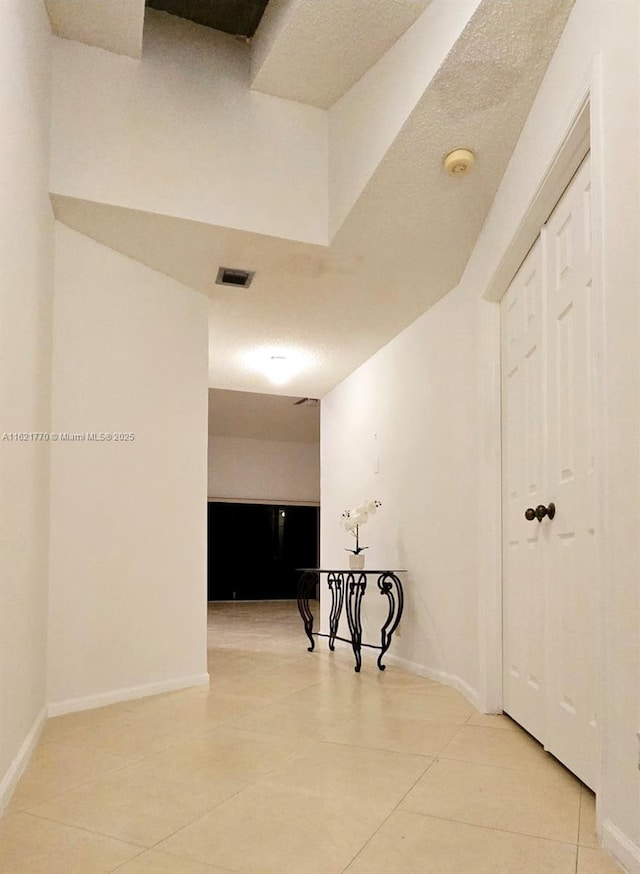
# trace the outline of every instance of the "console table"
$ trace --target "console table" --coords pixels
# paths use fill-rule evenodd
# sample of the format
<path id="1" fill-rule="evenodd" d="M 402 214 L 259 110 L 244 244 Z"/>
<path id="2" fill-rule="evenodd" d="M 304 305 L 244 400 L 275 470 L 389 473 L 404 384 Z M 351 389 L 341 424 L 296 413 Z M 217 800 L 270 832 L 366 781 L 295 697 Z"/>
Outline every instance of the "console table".
<path id="1" fill-rule="evenodd" d="M 361 646 L 381 650 L 377 659 L 378 668 L 382 671 L 387 667 L 382 663 L 383 654 L 390 648 L 392 636 L 398 625 L 402 616 L 404 600 L 402 584 L 397 575 L 406 572 L 402 570 L 338 570 L 311 568 L 301 568 L 297 602 L 305 632 L 310 642 L 309 653 L 315 649 L 315 637 L 328 637 L 330 651 L 334 651 L 337 639 L 351 644 L 354 652 L 356 673 L 361 669 Z M 380 630 L 381 645 L 362 643 L 361 610 L 362 600 L 366 590 L 368 577 L 377 577 L 377 589 L 388 601 L 388 615 Z M 329 620 L 329 635 L 313 631 L 313 616 L 309 607 L 309 597 L 314 596 L 323 574 L 326 578 L 331 597 L 331 606 Z M 340 618 L 345 602 L 350 638 L 339 637 L 337 632 Z"/>

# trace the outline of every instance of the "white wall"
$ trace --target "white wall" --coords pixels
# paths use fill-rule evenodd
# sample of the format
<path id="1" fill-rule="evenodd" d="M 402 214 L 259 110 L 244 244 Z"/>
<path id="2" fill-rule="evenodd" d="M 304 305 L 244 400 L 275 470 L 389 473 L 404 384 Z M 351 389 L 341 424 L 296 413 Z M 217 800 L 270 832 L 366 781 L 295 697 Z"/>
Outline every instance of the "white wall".
<path id="1" fill-rule="evenodd" d="M 477 557 L 477 526 L 473 507 L 477 458 L 475 445 L 474 368 L 476 362 L 475 327 L 472 316 L 458 292 L 448 296 L 323 399 L 321 413 L 321 521 L 322 567 L 344 566 L 350 539 L 339 524 L 341 511 L 375 497 L 384 505 L 361 532 L 361 541 L 370 547 L 365 556 L 369 567 L 409 568 L 405 583 L 408 608 L 401 623 L 401 636 L 394 640 L 393 654 L 436 675 L 454 675 L 466 684 L 473 699 L 477 685 L 477 618 L 474 607 Z M 379 473 L 374 472 L 378 459 Z"/>
<path id="2" fill-rule="evenodd" d="M 219 498 L 273 502 L 319 503 L 320 498 L 320 457 L 318 444 L 289 441 L 276 441 L 231 437 L 211 436 L 209 440 L 209 466 L 208 493 L 210 498 Z"/>
<path id="3" fill-rule="evenodd" d="M 605 483 L 601 498 L 604 507 L 602 634 L 602 775 L 598 793 L 598 819 L 604 842 L 632 872 L 640 872 L 640 796 L 637 771 L 640 700 L 640 455 L 640 371 L 637 351 L 640 346 L 640 273 L 637 251 L 640 228 L 638 180 L 640 8 L 635 0 L 606 3 L 577 1 L 459 287 L 322 400 L 322 562 L 343 561 L 343 538 L 337 523 L 341 509 L 365 498 L 380 497 L 384 505 L 375 521 L 376 562 L 408 566 L 406 617 L 393 652 L 430 673 L 444 672 L 468 693 L 477 690 L 480 703 L 490 700 L 483 671 L 486 662 L 499 684 L 499 667 L 483 648 L 485 627 L 499 608 L 499 539 L 496 535 L 500 425 L 499 420 L 497 307 L 481 299 L 565 132 L 586 84 L 592 84 L 592 159 L 595 203 L 601 217 L 602 285 L 606 339 L 597 361 L 604 399 L 602 455 Z M 371 459 L 380 451 L 380 473 L 374 476 Z M 380 450 L 372 448 L 375 432 Z"/>
<path id="4" fill-rule="evenodd" d="M 139 61 L 66 40 L 54 39 L 54 57 L 51 189 L 55 193 L 313 243 L 326 244 L 328 204 L 327 179 L 327 124 L 325 111 L 249 91 L 250 48 L 227 36 L 169 15 L 146 10 L 143 60 Z"/>
<path id="5" fill-rule="evenodd" d="M 56 225 L 56 296 L 54 326 L 52 430 L 62 432 L 134 432 L 134 442 L 58 442 L 51 446 L 51 573 L 48 660 L 48 693 L 51 714 L 206 680 L 206 516 L 208 303 L 205 297 L 61 225 Z"/>
<path id="6" fill-rule="evenodd" d="M 6 0 L 0 4 L 0 103 L 2 107 L 2 128 L 0 164 L 0 225 L 3 237 L 0 255 L 0 432 L 48 432 L 51 406 L 49 400 L 51 337 L 53 218 L 47 193 L 50 96 L 50 27 L 43 3 Z M 48 556 L 49 444 L 1 441 L 0 446 L 0 724 L 0 811 L 26 762 L 44 713 Z"/>
<path id="7" fill-rule="evenodd" d="M 602 114 L 600 179 L 604 225 L 601 243 L 603 255 L 604 319 L 608 338 L 603 353 L 604 375 L 603 394 L 605 400 L 604 458 L 607 474 L 604 491 L 606 552 L 605 556 L 603 602 L 605 652 L 604 673 L 604 770 L 600 814 L 604 844 L 617 852 L 625 838 L 633 843 L 620 858 L 630 871 L 640 873 L 640 652 L 640 455 L 640 368 L 638 364 L 640 341 L 640 266 L 638 251 L 640 236 L 640 174 L 619 172 L 620 144 L 637 156 L 640 151 L 640 3 L 624 1 L 602 11 L 597 23 L 602 53 L 602 99 L 596 107 Z"/>

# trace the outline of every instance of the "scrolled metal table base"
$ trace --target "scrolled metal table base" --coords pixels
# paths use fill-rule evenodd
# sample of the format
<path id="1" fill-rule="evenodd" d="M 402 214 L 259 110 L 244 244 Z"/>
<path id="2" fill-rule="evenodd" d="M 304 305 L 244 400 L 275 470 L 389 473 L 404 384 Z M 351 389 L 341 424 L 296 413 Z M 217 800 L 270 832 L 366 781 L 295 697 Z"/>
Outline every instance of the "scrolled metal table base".
<path id="1" fill-rule="evenodd" d="M 309 598 L 311 594 L 315 598 L 318 579 L 317 575 L 313 572 L 304 572 L 301 578 L 298 587 L 297 605 L 303 621 L 305 632 L 311 644 L 308 648 L 309 653 L 315 649 L 315 642 L 313 632 L 313 624 L 314 618 L 309 607 Z"/>
<path id="2" fill-rule="evenodd" d="M 360 672 L 362 663 L 361 654 L 362 646 L 380 650 L 377 660 L 379 670 L 384 671 L 386 667 L 381 660 L 390 647 L 393 634 L 397 628 L 403 614 L 404 600 L 402 584 L 397 574 L 403 571 L 377 570 L 347 571 L 343 570 L 299 569 L 302 575 L 299 583 L 297 604 L 304 626 L 305 632 L 311 643 L 308 652 L 315 650 L 315 637 L 328 637 L 330 651 L 335 650 L 335 640 L 351 643 L 355 660 L 355 671 Z M 388 615 L 380 631 L 381 645 L 362 643 L 361 605 L 367 586 L 368 575 L 377 577 L 377 586 L 380 594 L 386 597 L 388 602 Z M 327 574 L 327 583 L 331 598 L 328 635 L 313 631 L 313 617 L 309 605 L 309 597 L 315 594 L 322 574 Z M 346 615 L 350 638 L 343 638 L 338 635 L 339 621 L 346 601 Z"/>
<path id="3" fill-rule="evenodd" d="M 383 656 L 390 646 L 392 637 L 401 619 L 404 605 L 404 598 L 402 586 L 399 579 L 391 571 L 380 575 L 377 584 L 381 594 L 386 596 L 388 600 L 388 617 L 381 630 L 381 651 L 376 662 L 380 670 L 385 670 L 385 666 L 381 661 Z"/>

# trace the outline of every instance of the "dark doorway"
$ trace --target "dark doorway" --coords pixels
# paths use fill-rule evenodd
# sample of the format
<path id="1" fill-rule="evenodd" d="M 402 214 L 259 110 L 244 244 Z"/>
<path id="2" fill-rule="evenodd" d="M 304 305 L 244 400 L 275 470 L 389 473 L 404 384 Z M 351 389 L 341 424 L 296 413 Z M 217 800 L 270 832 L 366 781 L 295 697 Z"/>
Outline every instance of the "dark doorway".
<path id="1" fill-rule="evenodd" d="M 208 502 L 208 601 L 220 600 L 295 599 L 298 577 L 295 568 L 317 566 L 318 554 L 318 507 Z"/>

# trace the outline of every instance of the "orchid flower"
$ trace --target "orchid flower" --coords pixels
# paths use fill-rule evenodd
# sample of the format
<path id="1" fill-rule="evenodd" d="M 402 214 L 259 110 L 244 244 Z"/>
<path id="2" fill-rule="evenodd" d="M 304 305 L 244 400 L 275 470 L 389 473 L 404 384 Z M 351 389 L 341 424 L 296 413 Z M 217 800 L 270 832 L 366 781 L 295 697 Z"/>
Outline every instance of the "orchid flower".
<path id="1" fill-rule="evenodd" d="M 359 544 L 359 529 L 361 525 L 365 524 L 371 514 L 372 516 L 382 505 L 380 501 L 374 499 L 364 503 L 350 510 L 343 511 L 340 521 L 342 526 L 354 536 L 356 540 L 356 548 L 352 550 L 347 550 L 357 555 L 368 547 L 361 547 Z"/>

